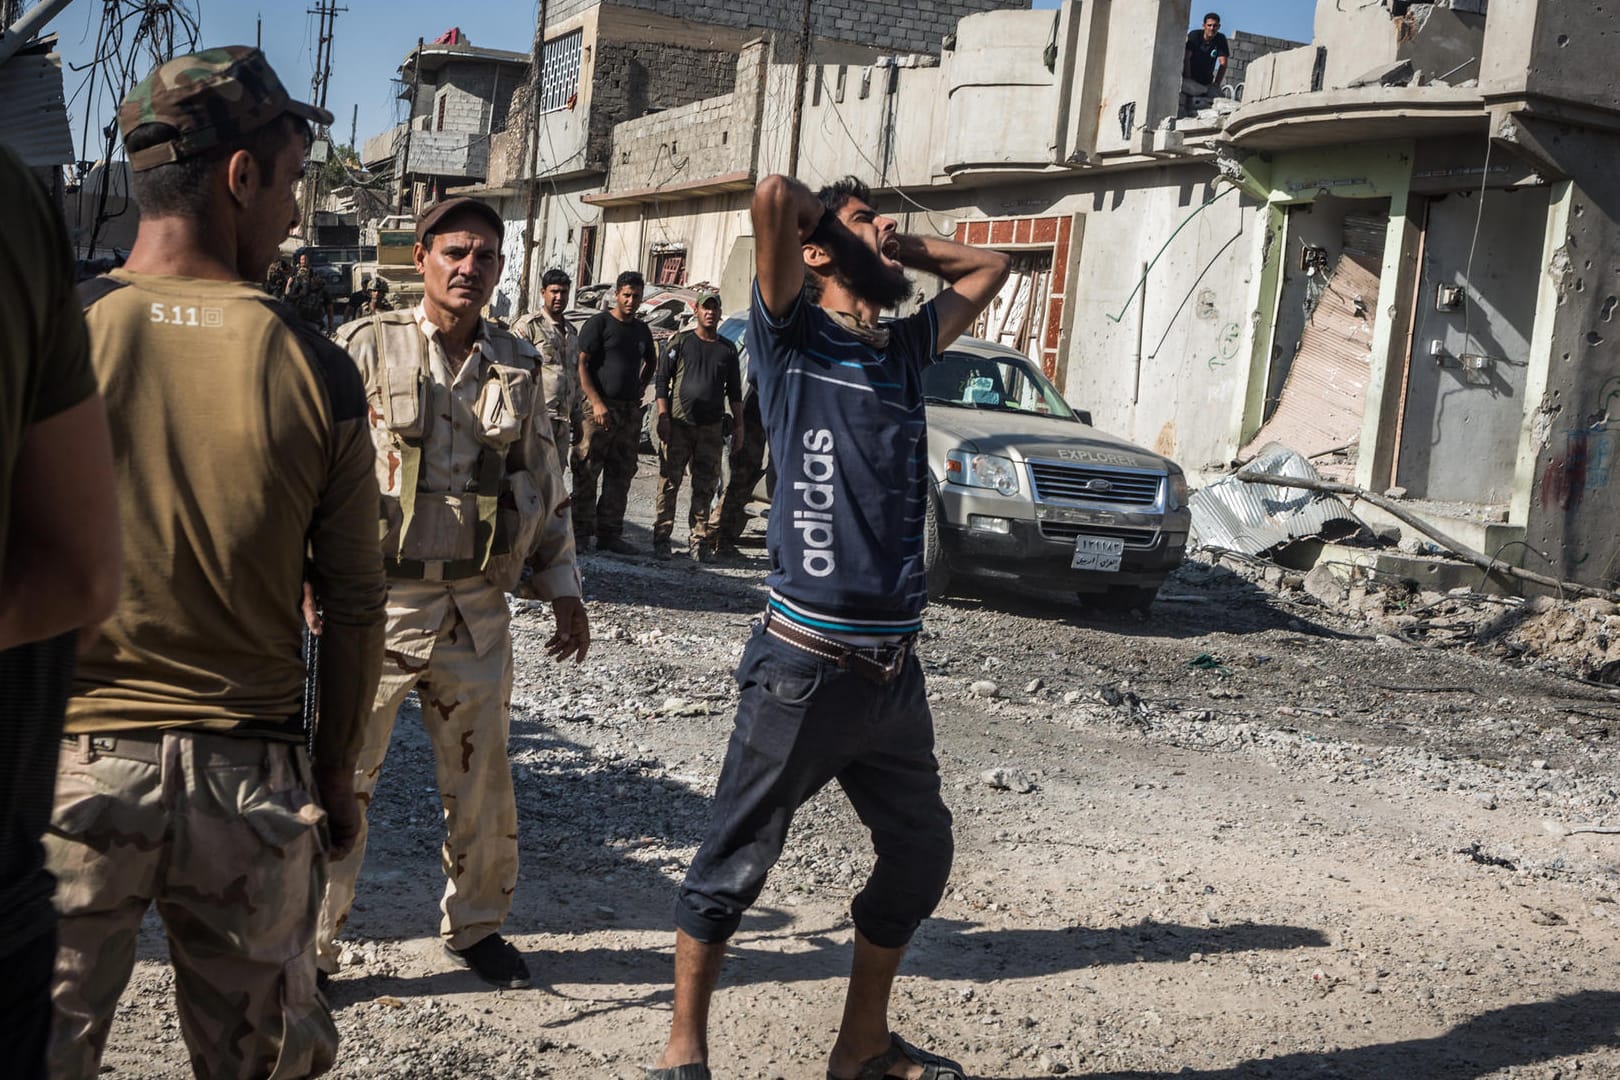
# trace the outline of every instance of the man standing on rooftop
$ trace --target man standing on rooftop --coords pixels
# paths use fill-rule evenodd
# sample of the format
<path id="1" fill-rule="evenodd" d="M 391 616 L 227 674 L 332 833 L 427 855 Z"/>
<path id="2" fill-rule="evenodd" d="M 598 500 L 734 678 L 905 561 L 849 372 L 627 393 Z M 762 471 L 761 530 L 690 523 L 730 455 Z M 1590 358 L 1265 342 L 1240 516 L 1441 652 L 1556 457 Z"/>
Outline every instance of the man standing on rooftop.
<path id="1" fill-rule="evenodd" d="M 1197 96 L 1214 96 L 1219 94 L 1230 54 L 1227 37 L 1220 32 L 1221 20 L 1218 13 L 1210 12 L 1203 17 L 1202 28 L 1189 31 L 1186 45 L 1183 76 L 1183 92 Z"/>

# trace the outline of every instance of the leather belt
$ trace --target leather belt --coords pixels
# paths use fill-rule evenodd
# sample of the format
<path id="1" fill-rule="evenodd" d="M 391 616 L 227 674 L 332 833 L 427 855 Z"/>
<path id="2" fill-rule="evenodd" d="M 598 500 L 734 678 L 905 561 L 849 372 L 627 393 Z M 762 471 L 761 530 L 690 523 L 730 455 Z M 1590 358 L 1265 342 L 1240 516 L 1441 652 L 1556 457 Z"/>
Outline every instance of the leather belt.
<path id="1" fill-rule="evenodd" d="M 848 670 L 878 685 L 888 685 L 900 677 L 905 661 L 913 647 L 914 637 L 909 635 L 896 644 L 870 647 L 857 647 L 827 636 L 821 635 L 780 618 L 772 618 L 768 612 L 763 621 L 763 632 L 804 652 L 835 663 L 841 670 Z"/>
<path id="2" fill-rule="evenodd" d="M 467 559 L 447 561 L 427 561 L 408 559 L 393 559 L 384 557 L 385 576 L 396 579 L 430 581 L 449 581 L 481 576 L 485 570 L 479 559 Z"/>

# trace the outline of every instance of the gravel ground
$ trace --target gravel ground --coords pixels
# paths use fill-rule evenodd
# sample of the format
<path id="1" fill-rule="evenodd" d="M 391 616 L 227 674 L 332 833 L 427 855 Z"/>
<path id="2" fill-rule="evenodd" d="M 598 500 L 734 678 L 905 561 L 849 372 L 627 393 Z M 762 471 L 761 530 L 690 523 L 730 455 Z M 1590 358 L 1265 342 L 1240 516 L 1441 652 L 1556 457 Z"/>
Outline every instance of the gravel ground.
<path id="1" fill-rule="evenodd" d="M 1150 618 L 1102 618 L 1068 597 L 980 593 L 933 607 L 921 646 L 959 849 L 948 895 L 909 953 L 895 999 L 895 1030 L 963 1061 L 975 1076 L 1011 1080 L 1066 1074 L 1117 1080 L 1280 1078 L 1620 1078 L 1619 836 L 1567 832 L 1575 824 L 1620 825 L 1616 740 L 1620 693 L 1537 667 L 1522 647 L 1497 648 L 1456 633 L 1425 636 L 1383 608 L 1326 607 L 1247 568 L 1193 561 L 1170 582 Z M 744 563 L 719 566 L 590 555 L 583 561 L 595 642 L 585 666 L 560 668 L 543 659 L 550 611 L 528 604 L 514 619 L 519 661 L 512 740 L 522 832 L 522 875 L 507 933 L 529 954 L 535 988 L 495 993 L 444 960 L 437 941 L 439 815 L 428 746 L 413 703 L 402 716 L 374 805 L 372 843 L 332 1000 L 344 1039 L 338 1077 L 638 1077 L 660 1047 L 668 1019 L 673 888 L 701 837 L 737 694 L 730 673 L 762 598 L 763 548 Z M 847 905 L 871 863 L 863 832 L 834 787 L 802 810 L 787 852 L 734 944 L 714 1007 L 712 1054 L 718 1077 L 820 1078 L 836 1023 L 851 931 Z M 160 929 L 149 919 L 103 1069 L 113 1076 L 186 1076 Z M 631 538 L 647 547 L 651 459 L 642 459 Z"/>

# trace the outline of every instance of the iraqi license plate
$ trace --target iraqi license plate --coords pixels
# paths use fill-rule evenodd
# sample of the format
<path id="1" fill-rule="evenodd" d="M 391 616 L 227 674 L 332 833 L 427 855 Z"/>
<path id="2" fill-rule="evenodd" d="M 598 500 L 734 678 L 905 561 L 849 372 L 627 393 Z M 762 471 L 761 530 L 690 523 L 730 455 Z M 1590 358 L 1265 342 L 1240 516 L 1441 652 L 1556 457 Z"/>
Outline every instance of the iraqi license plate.
<path id="1" fill-rule="evenodd" d="M 1120 569 L 1124 547 L 1124 540 L 1119 538 L 1085 536 L 1076 536 L 1075 548 L 1071 563 L 1072 569 L 1106 572 L 1116 572 Z"/>

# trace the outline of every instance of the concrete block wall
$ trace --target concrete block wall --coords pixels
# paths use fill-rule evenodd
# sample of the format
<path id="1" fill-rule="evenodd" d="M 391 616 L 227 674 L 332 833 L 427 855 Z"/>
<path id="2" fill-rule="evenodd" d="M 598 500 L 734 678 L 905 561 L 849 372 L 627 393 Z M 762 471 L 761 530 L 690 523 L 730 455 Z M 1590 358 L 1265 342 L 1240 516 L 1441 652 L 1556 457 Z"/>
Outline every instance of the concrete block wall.
<path id="1" fill-rule="evenodd" d="M 614 125 L 646 116 L 649 111 L 676 108 L 696 101 L 728 94 L 735 87 L 738 55 L 729 51 L 692 48 L 647 41 L 597 42 L 591 91 L 587 160 L 607 169 Z"/>
<path id="2" fill-rule="evenodd" d="M 625 191 L 664 186 L 745 170 L 750 166 L 751 132 L 736 130 L 736 95 L 732 94 L 701 101 L 618 125 L 614 130 L 611 146 L 611 191 Z"/>
<path id="3" fill-rule="evenodd" d="M 1305 43 L 1237 30 L 1229 39 L 1231 55 L 1225 80 L 1228 85 L 1235 87 L 1245 82 L 1249 66 L 1255 60 L 1263 56 L 1297 48 Z"/>
<path id="4" fill-rule="evenodd" d="M 458 132 L 417 132 L 412 133 L 409 151 L 408 172 L 429 176 L 465 178 L 481 180 L 488 174 L 488 137 L 480 133 Z"/>
<path id="5" fill-rule="evenodd" d="M 812 32 L 816 37 L 900 52 L 939 52 L 944 36 L 954 32 L 958 19 L 981 11 L 1030 8 L 1030 0 L 814 0 L 811 9 Z M 761 0 L 743 5 L 730 0 L 620 0 L 614 6 L 642 10 L 697 23 L 799 34 L 803 11 L 800 0 Z M 601 2 L 598 0 L 552 0 L 548 7 L 548 25 L 560 24 Z"/>

